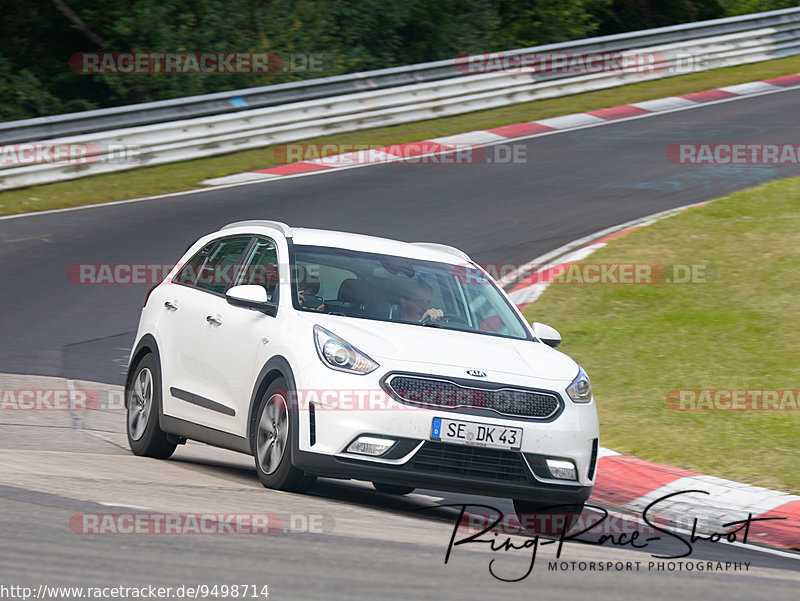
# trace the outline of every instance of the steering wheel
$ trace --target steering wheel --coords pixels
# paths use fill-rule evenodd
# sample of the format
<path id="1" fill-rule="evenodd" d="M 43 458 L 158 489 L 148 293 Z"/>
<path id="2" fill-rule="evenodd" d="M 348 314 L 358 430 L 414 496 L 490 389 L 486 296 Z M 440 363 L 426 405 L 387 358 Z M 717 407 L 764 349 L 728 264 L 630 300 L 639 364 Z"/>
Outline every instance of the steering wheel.
<path id="1" fill-rule="evenodd" d="M 427 316 L 420 321 L 420 324 L 427 324 L 431 323 L 435 324 L 442 323 L 448 323 L 461 324 L 465 326 L 469 327 L 468 322 L 458 315 L 454 315 L 445 313 L 439 320 L 433 321 L 430 315 Z"/>

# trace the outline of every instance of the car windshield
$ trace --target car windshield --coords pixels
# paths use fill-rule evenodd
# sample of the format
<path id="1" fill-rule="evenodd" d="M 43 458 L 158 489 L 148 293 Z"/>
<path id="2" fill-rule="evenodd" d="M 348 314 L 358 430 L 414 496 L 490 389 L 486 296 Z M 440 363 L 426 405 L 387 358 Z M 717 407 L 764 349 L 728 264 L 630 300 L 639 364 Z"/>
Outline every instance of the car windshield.
<path id="1" fill-rule="evenodd" d="M 382 321 L 389 321 L 521 339 L 532 339 L 528 329 L 504 296 L 480 269 L 471 264 L 456 265 L 335 248 L 311 246 L 294 246 L 293 253 L 292 288 L 294 305 L 298 310 L 340 315 Z"/>

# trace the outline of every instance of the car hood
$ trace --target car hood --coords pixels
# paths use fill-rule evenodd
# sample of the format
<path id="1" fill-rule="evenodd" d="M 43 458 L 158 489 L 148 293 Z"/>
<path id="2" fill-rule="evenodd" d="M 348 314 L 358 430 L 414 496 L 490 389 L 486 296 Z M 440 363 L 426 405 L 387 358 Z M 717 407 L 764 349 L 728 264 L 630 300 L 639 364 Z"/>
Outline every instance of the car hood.
<path id="1" fill-rule="evenodd" d="M 329 330 L 379 362 L 387 359 L 394 362 L 421 363 L 485 371 L 488 375 L 504 373 L 557 381 L 571 381 L 577 375 L 578 365 L 574 360 L 558 351 L 538 342 L 414 325 L 328 315 L 316 315 L 312 317 L 304 315 L 308 320 Z"/>

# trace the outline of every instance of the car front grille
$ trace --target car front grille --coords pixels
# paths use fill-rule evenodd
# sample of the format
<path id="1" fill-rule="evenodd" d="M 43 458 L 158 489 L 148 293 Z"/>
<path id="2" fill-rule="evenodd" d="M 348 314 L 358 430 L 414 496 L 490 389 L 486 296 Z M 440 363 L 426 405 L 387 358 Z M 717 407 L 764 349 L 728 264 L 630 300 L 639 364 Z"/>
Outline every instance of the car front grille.
<path id="1" fill-rule="evenodd" d="M 561 407 L 561 402 L 557 394 L 528 389 L 509 387 L 481 387 L 480 383 L 466 385 L 445 379 L 437 379 L 406 375 L 392 375 L 384 382 L 388 392 L 404 403 L 421 406 L 454 410 L 461 408 L 482 409 L 493 411 L 503 415 L 530 418 L 546 419 L 555 415 Z"/>
<path id="2" fill-rule="evenodd" d="M 426 442 L 411 460 L 410 467 L 415 470 L 450 475 L 456 475 L 496 482 L 520 483 L 529 482 L 528 473 L 520 453 L 467 446 L 453 445 L 436 442 Z"/>

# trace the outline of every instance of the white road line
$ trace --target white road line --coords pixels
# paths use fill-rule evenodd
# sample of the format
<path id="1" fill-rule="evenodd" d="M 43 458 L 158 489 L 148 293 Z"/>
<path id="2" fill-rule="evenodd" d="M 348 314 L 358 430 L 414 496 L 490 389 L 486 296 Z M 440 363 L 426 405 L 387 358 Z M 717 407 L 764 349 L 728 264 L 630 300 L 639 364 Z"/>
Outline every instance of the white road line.
<path id="1" fill-rule="evenodd" d="M 533 123 L 555 128 L 557 130 L 578 129 L 590 125 L 596 125 L 609 122 L 609 121 L 596 116 L 585 113 L 578 113 L 552 118 L 539 120 L 531 123 Z"/>
<path id="2" fill-rule="evenodd" d="M 82 416 L 80 411 L 70 409 L 70 413 L 72 420 L 74 430 L 83 430 Z M 76 394 L 76 390 L 74 382 L 72 379 L 67 379 L 66 382 L 70 398 L 70 407 L 75 407 L 77 399 Z"/>
<path id="3" fill-rule="evenodd" d="M 154 512 L 152 508 L 142 506 L 125 504 L 120 503 L 110 502 L 97 501 L 98 504 L 108 507 L 116 507 L 128 509 L 132 509 L 141 511 Z"/>
<path id="4" fill-rule="evenodd" d="M 482 145 L 494 142 L 499 142 L 508 141 L 508 138 L 502 136 L 488 131 L 479 130 L 442 137 L 429 139 L 425 142 L 432 142 L 447 145 Z"/>
<path id="5" fill-rule="evenodd" d="M 632 103 L 633 106 L 646 110 L 656 112 L 665 112 L 669 110 L 684 107 L 691 107 L 698 104 L 693 101 L 675 96 L 671 97 L 657 99 L 635 103 Z"/>

